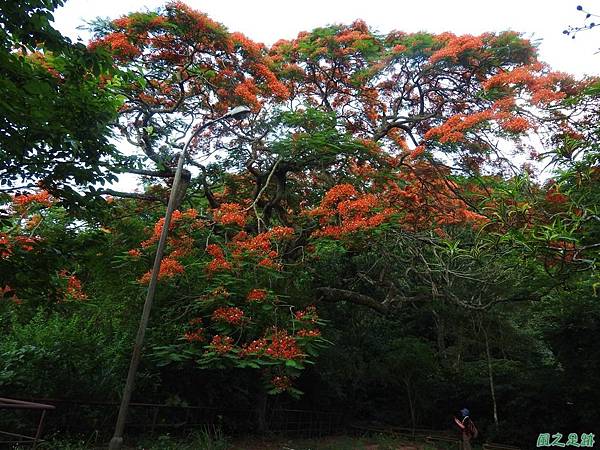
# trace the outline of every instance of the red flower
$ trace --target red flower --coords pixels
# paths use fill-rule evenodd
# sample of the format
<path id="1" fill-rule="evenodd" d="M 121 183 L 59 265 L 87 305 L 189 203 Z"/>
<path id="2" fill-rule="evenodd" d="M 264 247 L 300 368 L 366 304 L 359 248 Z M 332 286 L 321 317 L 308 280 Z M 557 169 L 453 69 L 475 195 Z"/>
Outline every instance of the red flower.
<path id="1" fill-rule="evenodd" d="M 267 296 L 267 291 L 263 289 L 252 289 L 247 296 L 247 300 L 250 302 L 259 302 L 264 300 Z"/>
<path id="2" fill-rule="evenodd" d="M 161 280 L 166 278 L 170 278 L 174 277 L 179 274 L 184 273 L 185 269 L 177 260 L 167 257 L 162 260 L 158 276 L 158 279 Z M 139 281 L 141 284 L 145 284 L 149 283 L 152 275 L 152 271 L 151 270 L 144 274 Z"/>
<path id="3" fill-rule="evenodd" d="M 316 329 L 310 330 L 302 329 L 298 331 L 297 335 L 300 337 L 311 337 L 309 338 L 315 337 L 319 337 L 321 334 L 320 330 Z"/>
<path id="4" fill-rule="evenodd" d="M 288 360 L 302 358 L 302 353 L 298 347 L 295 339 L 287 334 L 284 330 L 280 332 L 276 332 L 271 338 L 271 343 L 268 347 L 265 353 L 269 356 L 276 359 L 284 359 Z"/>
<path id="5" fill-rule="evenodd" d="M 268 341 L 263 338 L 259 338 L 261 339 L 254 340 L 248 344 L 244 346 L 240 352 L 240 356 L 246 356 L 250 354 L 258 354 L 263 352 L 268 345 Z"/>
<path id="6" fill-rule="evenodd" d="M 271 384 L 279 391 L 284 391 L 289 389 L 290 388 L 292 384 L 290 379 L 286 376 L 274 376 L 271 380 Z"/>
<path id="7" fill-rule="evenodd" d="M 225 353 L 229 351 L 233 348 L 233 339 L 228 336 L 224 336 L 216 335 L 212 338 L 211 345 L 217 352 L 221 354 Z"/>
<path id="8" fill-rule="evenodd" d="M 568 201 L 568 197 L 564 194 L 560 193 L 556 187 L 553 187 L 547 192 L 545 197 L 548 202 L 560 204 L 564 203 Z"/>
<path id="9" fill-rule="evenodd" d="M 63 296 L 67 299 L 80 300 L 87 300 L 87 295 L 83 292 L 81 283 L 79 279 L 74 275 L 67 272 L 65 268 L 58 273 L 59 277 L 67 280 L 67 286 Z"/>
<path id="10" fill-rule="evenodd" d="M 204 330 L 205 329 L 200 328 L 193 331 L 189 331 L 184 334 L 184 338 L 189 342 L 201 342 L 205 341 Z"/>
<path id="11" fill-rule="evenodd" d="M 134 258 L 139 258 L 141 255 L 141 251 L 137 249 L 132 249 L 128 251 L 129 256 L 133 257 Z"/>
<path id="12" fill-rule="evenodd" d="M 316 323 L 318 319 L 318 316 L 316 312 L 316 307 L 311 305 L 312 306 L 308 306 L 305 310 L 303 310 L 295 312 L 295 316 L 296 320 L 307 321 L 309 321 L 313 323 Z"/>
<path id="13" fill-rule="evenodd" d="M 29 204 L 34 202 L 44 206 L 51 206 L 53 202 L 48 192 L 44 190 L 36 194 L 29 194 L 17 195 L 13 197 L 13 204 L 18 207 L 23 207 Z"/>
<path id="14" fill-rule="evenodd" d="M 236 307 L 222 307 L 215 310 L 212 315 L 212 319 L 215 321 L 225 322 L 233 325 L 237 325 L 241 324 L 244 319 L 244 311 Z"/>
<path id="15" fill-rule="evenodd" d="M 219 223 L 223 225 L 237 225 L 242 228 L 246 222 L 246 213 L 240 205 L 236 203 L 224 203 L 218 208 L 213 211 L 213 215 L 215 222 Z"/>
<path id="16" fill-rule="evenodd" d="M 504 121 L 501 125 L 503 129 L 512 133 L 521 133 L 526 131 L 532 127 L 531 123 L 527 119 L 520 117 L 515 117 L 508 120 Z"/>

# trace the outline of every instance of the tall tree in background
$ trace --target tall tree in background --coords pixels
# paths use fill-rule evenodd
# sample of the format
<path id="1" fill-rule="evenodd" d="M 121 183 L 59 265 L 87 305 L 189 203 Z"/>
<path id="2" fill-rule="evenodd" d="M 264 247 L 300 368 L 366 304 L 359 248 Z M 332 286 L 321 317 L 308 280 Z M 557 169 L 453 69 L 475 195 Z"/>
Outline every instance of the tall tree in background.
<path id="1" fill-rule="evenodd" d="M 89 46 L 93 48 L 104 48 L 114 52 L 117 65 L 127 70 L 131 78 L 120 90 L 127 99 L 120 109 L 118 130 L 139 152 L 115 170 L 156 178 L 171 179 L 174 174 L 174 155 L 188 134 L 195 128 L 226 113 L 231 108 L 242 105 L 250 106 L 256 113 L 260 108 L 263 98 L 285 99 L 289 94 L 269 68 L 265 47 L 253 42 L 239 33 L 229 33 L 225 27 L 180 2 L 173 2 L 157 12 L 131 14 L 108 23 L 100 23 L 96 25 L 97 37 Z M 191 152 L 192 156 L 205 156 L 213 151 L 216 144 L 209 142 L 216 136 L 223 134 L 223 124 L 208 130 L 196 140 Z M 206 168 L 196 162 L 201 171 L 196 184 L 205 189 L 208 199 L 215 205 L 208 186 Z M 165 194 L 156 195 L 110 192 L 114 195 L 160 200 Z M 181 203 L 191 180 L 191 173 L 186 170 L 177 204 Z"/>

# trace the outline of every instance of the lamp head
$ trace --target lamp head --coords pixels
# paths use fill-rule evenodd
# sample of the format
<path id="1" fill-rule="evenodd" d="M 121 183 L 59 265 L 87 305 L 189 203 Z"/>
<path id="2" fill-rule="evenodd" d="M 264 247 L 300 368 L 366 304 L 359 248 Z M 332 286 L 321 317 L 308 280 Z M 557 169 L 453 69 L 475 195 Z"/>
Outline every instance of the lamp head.
<path id="1" fill-rule="evenodd" d="M 237 106 L 226 113 L 223 117 L 223 118 L 227 118 L 242 119 L 248 116 L 251 111 L 250 107 L 244 106 Z"/>

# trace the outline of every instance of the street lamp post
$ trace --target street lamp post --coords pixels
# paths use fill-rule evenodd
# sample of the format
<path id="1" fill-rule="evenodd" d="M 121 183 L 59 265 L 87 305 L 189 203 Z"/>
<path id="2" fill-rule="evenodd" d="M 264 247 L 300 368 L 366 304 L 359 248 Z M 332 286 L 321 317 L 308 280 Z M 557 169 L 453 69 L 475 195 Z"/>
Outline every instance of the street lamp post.
<path id="1" fill-rule="evenodd" d="M 181 177 L 188 149 L 192 141 L 201 131 L 218 122 L 230 118 L 241 118 L 250 112 L 249 107 L 239 106 L 218 118 L 207 122 L 195 130 L 186 143 L 178 158 L 178 162 L 168 202 L 163 225 L 155 257 L 149 285 L 140 321 L 121 402 L 114 434 L 109 444 L 109 450 L 120 450 L 123 443 L 123 433 L 138 366 L 140 361 L 143 343 L 156 288 L 158 276 L 166 242 L 170 223 Z"/>

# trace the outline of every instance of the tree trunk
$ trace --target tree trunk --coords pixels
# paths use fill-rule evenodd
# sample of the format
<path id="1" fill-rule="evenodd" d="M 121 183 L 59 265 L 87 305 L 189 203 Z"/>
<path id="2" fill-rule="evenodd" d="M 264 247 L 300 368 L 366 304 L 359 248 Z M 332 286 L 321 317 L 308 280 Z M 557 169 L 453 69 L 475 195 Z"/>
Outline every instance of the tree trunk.
<path id="1" fill-rule="evenodd" d="M 436 334 L 438 350 L 441 357 L 445 360 L 447 359 L 445 340 L 445 326 L 443 317 L 438 314 L 433 308 L 432 311 L 436 328 Z"/>
<path id="2" fill-rule="evenodd" d="M 267 407 L 268 395 L 264 387 L 261 386 L 257 393 L 256 405 L 257 421 L 257 431 L 260 433 L 265 433 L 267 430 Z"/>
<path id="3" fill-rule="evenodd" d="M 493 370 L 491 360 L 491 356 L 488 337 L 485 327 L 481 323 L 481 327 L 484 337 L 488 367 L 489 382 L 492 400 L 493 406 L 493 412 L 494 422 L 497 430 L 499 421 L 498 419 L 497 404 L 496 400 L 494 383 Z"/>
<path id="4" fill-rule="evenodd" d="M 182 172 L 180 181 L 174 202 L 174 209 L 179 210 L 184 199 L 189 185 L 191 180 L 191 174 L 188 170 L 184 169 Z"/>
<path id="5" fill-rule="evenodd" d="M 404 380 L 406 386 L 409 403 L 409 406 L 411 415 L 411 419 L 413 434 L 414 435 L 416 424 L 415 414 L 413 400 L 410 387 L 410 383 L 408 380 Z"/>

